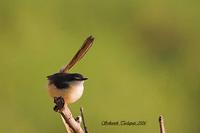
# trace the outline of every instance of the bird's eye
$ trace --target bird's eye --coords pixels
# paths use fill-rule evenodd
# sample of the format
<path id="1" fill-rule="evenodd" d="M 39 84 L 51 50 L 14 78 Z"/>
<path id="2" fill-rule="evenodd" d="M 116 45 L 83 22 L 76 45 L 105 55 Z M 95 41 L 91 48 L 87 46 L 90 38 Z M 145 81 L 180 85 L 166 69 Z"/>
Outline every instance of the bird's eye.
<path id="1" fill-rule="evenodd" d="M 74 77 L 74 79 L 79 79 L 76 77 Z"/>
<path id="2" fill-rule="evenodd" d="M 75 77 L 76 80 L 80 80 L 82 78 L 78 77 Z"/>

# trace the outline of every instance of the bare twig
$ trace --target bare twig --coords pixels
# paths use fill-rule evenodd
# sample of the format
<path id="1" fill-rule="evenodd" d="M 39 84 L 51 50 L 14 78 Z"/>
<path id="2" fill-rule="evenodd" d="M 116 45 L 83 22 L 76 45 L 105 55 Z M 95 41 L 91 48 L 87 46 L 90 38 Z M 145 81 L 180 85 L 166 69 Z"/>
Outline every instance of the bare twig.
<path id="1" fill-rule="evenodd" d="M 64 124 L 68 133 L 84 133 L 84 132 L 80 125 L 80 122 L 78 122 L 74 119 L 70 110 L 66 104 L 64 104 L 64 99 L 61 97 L 57 97 L 59 98 L 54 98 L 54 103 L 56 104 L 54 108 L 55 111 L 60 113 L 62 117 L 63 121 Z"/>
<path id="2" fill-rule="evenodd" d="M 61 115 L 62 120 L 65 127 L 67 131 L 67 133 L 74 133 L 74 132 L 69 126 L 66 122 L 65 118 L 66 118 L 63 113 L 60 113 Z"/>
<path id="3" fill-rule="evenodd" d="M 160 132 L 161 133 L 166 133 L 164 125 L 164 119 L 162 115 L 160 115 L 159 118 Z"/>
<path id="4" fill-rule="evenodd" d="M 81 107 L 80 110 L 83 123 L 83 125 L 85 133 L 88 133 L 88 129 L 87 129 L 84 117 L 83 111 L 83 107 Z"/>

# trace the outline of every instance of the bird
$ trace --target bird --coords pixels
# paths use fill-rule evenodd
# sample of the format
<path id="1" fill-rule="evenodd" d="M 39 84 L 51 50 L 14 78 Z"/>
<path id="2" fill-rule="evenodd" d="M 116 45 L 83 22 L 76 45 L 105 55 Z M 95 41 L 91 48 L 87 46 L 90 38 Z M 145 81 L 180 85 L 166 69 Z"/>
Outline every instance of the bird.
<path id="1" fill-rule="evenodd" d="M 85 81 L 89 78 L 84 77 L 82 74 L 78 73 L 69 73 L 69 70 L 85 55 L 92 45 L 95 37 L 89 36 L 84 42 L 80 49 L 79 49 L 69 63 L 62 68 L 61 67 L 60 71 L 51 75 L 47 76 L 48 82 L 48 91 L 50 96 L 55 99 L 56 98 L 61 97 L 64 99 L 64 103 L 66 104 L 70 104 L 75 102 L 79 100 L 83 94 L 84 88 L 84 81 Z"/>

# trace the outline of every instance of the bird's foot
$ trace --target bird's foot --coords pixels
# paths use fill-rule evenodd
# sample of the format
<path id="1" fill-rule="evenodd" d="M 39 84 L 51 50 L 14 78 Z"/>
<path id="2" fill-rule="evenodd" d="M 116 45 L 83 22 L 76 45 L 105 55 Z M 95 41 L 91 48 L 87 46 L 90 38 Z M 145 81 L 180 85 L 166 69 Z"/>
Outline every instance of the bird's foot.
<path id="1" fill-rule="evenodd" d="M 54 97 L 54 103 L 56 104 L 54 108 L 55 113 L 56 112 L 60 112 L 64 107 L 65 102 L 63 98 L 61 97 Z"/>

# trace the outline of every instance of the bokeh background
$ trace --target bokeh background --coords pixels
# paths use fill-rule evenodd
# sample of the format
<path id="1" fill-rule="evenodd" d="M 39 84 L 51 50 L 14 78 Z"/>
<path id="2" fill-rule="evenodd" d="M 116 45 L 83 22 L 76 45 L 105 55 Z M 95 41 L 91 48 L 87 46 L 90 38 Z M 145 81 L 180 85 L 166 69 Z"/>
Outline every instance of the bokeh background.
<path id="1" fill-rule="evenodd" d="M 65 129 L 59 115 L 52 110 L 54 105 L 52 100 L 47 93 L 47 83 L 46 76 L 56 72 L 66 63 L 69 61 L 87 36 L 92 35 L 95 37 L 95 42 L 93 47 L 84 58 L 73 68 L 72 72 L 78 72 L 90 78 L 85 84 L 85 92 L 81 100 L 70 106 L 74 116 L 79 115 L 79 107 L 84 106 L 86 121 L 90 132 L 99 133 L 129 133 L 133 132 L 142 133 L 159 133 L 158 117 L 161 113 L 165 118 L 167 132 L 176 133 L 199 133 L 200 127 L 200 109 L 199 105 L 200 101 L 200 63 L 199 59 L 200 55 L 200 14 L 199 1 L 191 0 L 167 0 L 136 1 L 134 0 L 103 0 L 99 1 L 87 0 L 82 1 L 56 0 L 0 0 L 0 94 L 0 133 L 53 133 L 57 132 L 64 133 Z M 102 126 L 101 122 L 105 120 L 117 121 L 120 120 L 132 121 L 141 120 L 146 121 L 146 126 L 134 126 L 130 127 L 126 126 Z"/>

